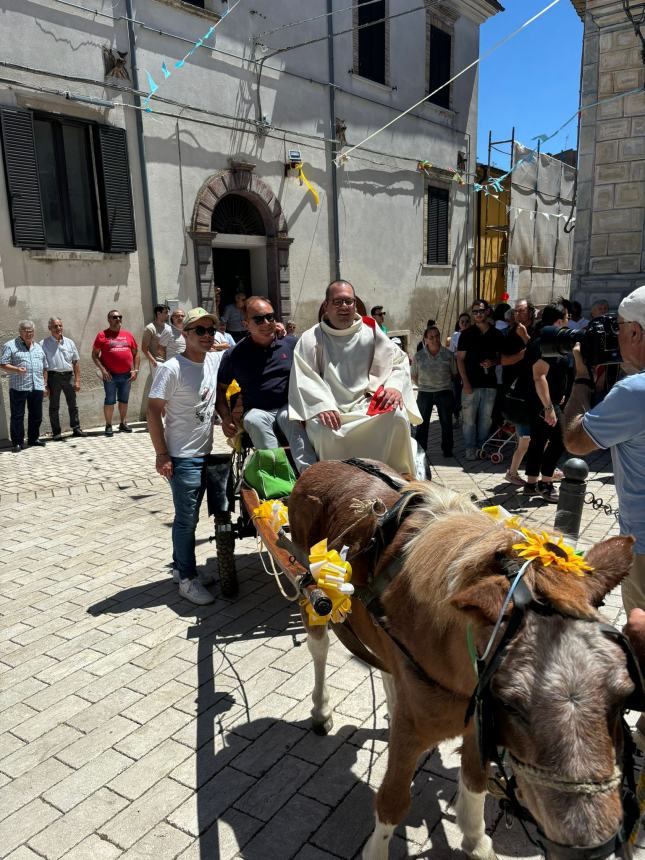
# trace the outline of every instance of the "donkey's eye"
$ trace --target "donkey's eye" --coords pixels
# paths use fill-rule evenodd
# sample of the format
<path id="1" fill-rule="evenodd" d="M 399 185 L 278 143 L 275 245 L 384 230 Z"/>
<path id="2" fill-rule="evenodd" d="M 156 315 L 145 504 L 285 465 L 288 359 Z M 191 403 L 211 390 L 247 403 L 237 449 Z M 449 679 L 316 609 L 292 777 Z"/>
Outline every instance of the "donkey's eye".
<path id="1" fill-rule="evenodd" d="M 498 697 L 498 701 L 507 716 L 514 721 L 519 722 L 522 726 L 527 727 L 529 726 L 529 720 L 526 714 L 523 713 L 519 708 L 507 701 Z"/>

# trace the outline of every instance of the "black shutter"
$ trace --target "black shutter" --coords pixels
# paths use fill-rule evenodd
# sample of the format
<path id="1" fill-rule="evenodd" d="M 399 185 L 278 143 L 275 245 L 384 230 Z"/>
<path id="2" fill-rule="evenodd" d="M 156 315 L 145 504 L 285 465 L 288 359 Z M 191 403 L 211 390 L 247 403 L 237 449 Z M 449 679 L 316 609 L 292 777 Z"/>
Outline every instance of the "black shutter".
<path id="1" fill-rule="evenodd" d="M 449 193 L 447 189 L 433 187 L 429 187 L 427 192 L 428 198 L 427 249 L 427 263 L 431 265 L 448 265 L 449 206 Z"/>
<path id="2" fill-rule="evenodd" d="M 183 2 L 188 3 L 191 5 L 204 9 L 205 5 L 204 0 L 183 0 Z"/>
<path id="3" fill-rule="evenodd" d="M 451 73 L 451 46 L 452 38 L 450 34 L 435 26 L 431 26 L 430 41 L 429 74 L 429 89 L 430 93 L 450 79 Z M 446 108 L 450 108 L 450 85 L 441 90 L 428 100 L 439 106 Z"/>
<path id="4" fill-rule="evenodd" d="M 23 248 L 45 248 L 46 243 L 33 129 L 33 117 L 30 111 L 3 107 L 0 111 L 0 125 L 3 147 L 4 167 L 7 186 L 14 245 Z"/>
<path id="5" fill-rule="evenodd" d="M 385 16 L 385 0 L 362 6 L 369 0 L 359 0 L 358 13 L 358 21 L 359 27 L 374 21 L 383 21 L 381 23 L 363 27 L 358 30 L 358 53 L 359 63 L 358 74 L 373 81 L 385 84 L 385 24 L 383 20 Z"/>
<path id="6" fill-rule="evenodd" d="M 103 224 L 104 250 L 114 253 L 129 253 L 136 250 L 136 239 L 126 133 L 122 128 L 104 125 L 96 125 L 97 166 L 101 191 L 101 205 Z"/>

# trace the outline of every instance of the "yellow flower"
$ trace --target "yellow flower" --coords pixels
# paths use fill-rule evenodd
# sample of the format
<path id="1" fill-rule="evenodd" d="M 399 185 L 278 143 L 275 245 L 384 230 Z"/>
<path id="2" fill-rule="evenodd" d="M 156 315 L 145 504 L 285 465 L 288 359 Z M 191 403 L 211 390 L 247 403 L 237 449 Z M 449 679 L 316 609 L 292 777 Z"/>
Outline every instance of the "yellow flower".
<path id="1" fill-rule="evenodd" d="M 542 566 L 547 567 L 553 564 L 564 571 L 574 573 L 579 576 L 584 576 L 585 571 L 594 570 L 584 559 L 575 552 L 574 548 L 564 543 L 564 538 L 560 536 L 557 541 L 546 532 L 538 533 L 526 528 L 520 528 L 526 540 L 513 545 L 519 556 L 526 559 L 539 561 Z"/>

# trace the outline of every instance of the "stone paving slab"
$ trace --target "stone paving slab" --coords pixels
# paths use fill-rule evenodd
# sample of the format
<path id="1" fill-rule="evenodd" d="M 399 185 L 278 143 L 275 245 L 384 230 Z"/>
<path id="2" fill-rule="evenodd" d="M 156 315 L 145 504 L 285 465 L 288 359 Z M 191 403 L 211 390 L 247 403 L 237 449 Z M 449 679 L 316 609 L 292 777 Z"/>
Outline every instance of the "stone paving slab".
<path id="1" fill-rule="evenodd" d="M 77 860 L 161 858 L 283 860 L 357 857 L 373 826 L 372 800 L 387 765 L 387 724 L 381 678 L 354 659 L 334 640 L 329 655 L 329 692 L 336 716 L 333 733 L 321 739 L 310 731 L 312 668 L 297 610 L 281 598 L 259 562 L 253 538 L 236 546 L 241 595 L 233 601 L 218 597 L 212 606 L 197 608 L 180 599 L 168 571 L 172 506 L 168 485 L 155 473 L 153 451 L 144 427 L 107 439 L 100 433 L 14 454 L 0 449 L 2 541 L 0 572 L 0 856 L 21 860 L 62 857 Z M 390 857 L 457 858 L 460 839 L 451 805 L 457 788 L 458 757 L 451 743 L 421 759 L 413 781 L 411 811 L 393 839 Z M 432 478 L 481 501 L 504 504 L 534 527 L 553 525 L 554 508 L 539 500 L 528 501 L 503 479 L 506 466 L 441 457 L 436 424 L 431 430 Z M 517 828 L 506 831 L 491 800 L 486 819 L 500 857 L 534 857 L 534 849 Z M 592 456 L 590 490 L 614 507 L 616 503 L 608 454 Z M 618 532 L 614 516 L 585 507 L 582 547 Z M 198 530 L 197 561 L 207 569 L 215 569 L 212 526 L 204 511 Z M 618 594 L 608 598 L 606 613 L 617 624 L 624 619 Z M 217 433 L 216 448 L 225 451 L 225 440 Z M 456 454 L 464 455 L 458 432 Z"/>

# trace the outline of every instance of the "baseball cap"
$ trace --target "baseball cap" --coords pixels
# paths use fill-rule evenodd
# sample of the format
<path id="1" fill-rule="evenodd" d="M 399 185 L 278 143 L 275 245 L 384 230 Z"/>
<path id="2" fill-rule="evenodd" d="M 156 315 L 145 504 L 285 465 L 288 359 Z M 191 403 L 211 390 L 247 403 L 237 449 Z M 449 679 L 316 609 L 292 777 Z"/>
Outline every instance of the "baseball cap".
<path id="1" fill-rule="evenodd" d="M 201 323 L 205 322 L 209 320 L 215 325 L 217 324 L 218 320 L 216 315 L 208 312 L 202 307 L 197 307 L 190 310 L 186 315 L 184 321 L 184 330 L 198 321 Z"/>
<path id="2" fill-rule="evenodd" d="M 618 314 L 626 321 L 637 322 L 645 329 L 645 285 L 639 287 L 623 299 L 618 308 Z"/>

